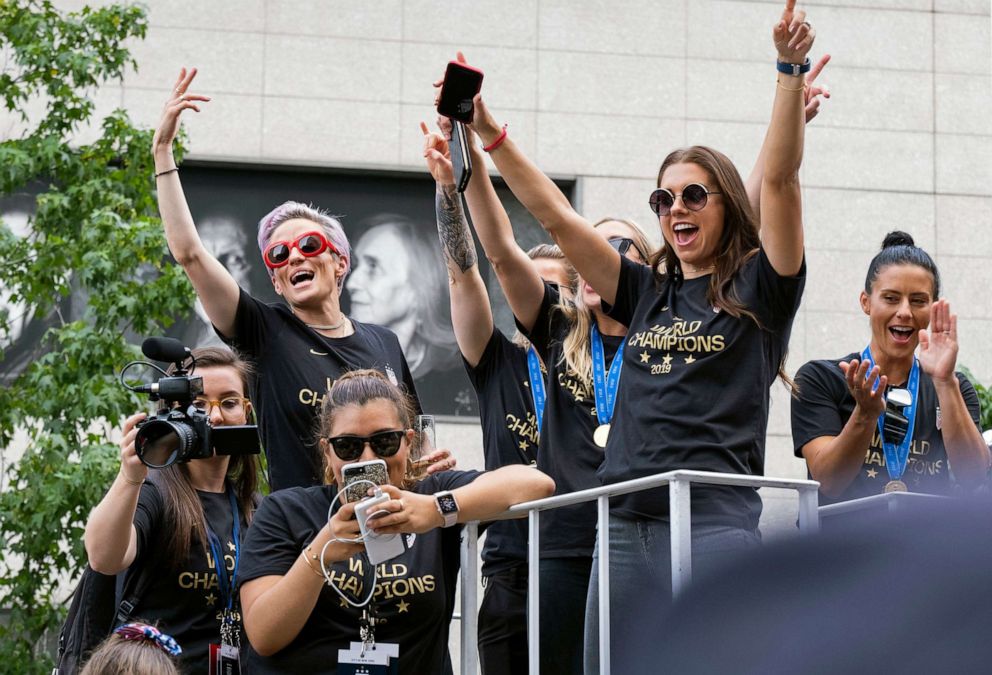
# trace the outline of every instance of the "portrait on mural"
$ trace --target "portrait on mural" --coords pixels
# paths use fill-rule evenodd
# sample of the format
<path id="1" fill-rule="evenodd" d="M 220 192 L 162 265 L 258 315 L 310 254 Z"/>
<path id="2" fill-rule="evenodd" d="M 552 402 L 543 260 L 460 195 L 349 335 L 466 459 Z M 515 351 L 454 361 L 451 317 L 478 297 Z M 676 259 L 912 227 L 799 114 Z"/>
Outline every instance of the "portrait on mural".
<path id="1" fill-rule="evenodd" d="M 478 416 L 476 398 L 465 372 L 452 329 L 446 271 L 440 251 L 435 220 L 435 183 L 427 174 L 390 172 L 331 172 L 189 163 L 183 165 L 183 185 L 202 242 L 231 273 L 241 288 L 265 302 L 280 302 L 256 244 L 258 220 L 281 202 L 293 200 L 320 206 L 341 220 L 352 247 L 352 270 L 344 285 L 342 309 L 355 320 L 384 326 L 396 333 L 411 370 L 424 411 L 441 416 Z M 72 296 L 45 316 L 36 316 L 6 293 L 0 291 L 0 312 L 4 312 L 8 329 L 0 338 L 5 354 L 0 366 L 0 374 L 11 377 L 40 354 L 43 333 L 57 322 L 60 311 L 66 317 L 72 314 Z M 179 317 L 167 333 L 190 347 L 221 344 L 198 299 L 188 316 Z M 506 188 L 497 184 L 497 191 L 511 218 L 517 239 L 525 249 L 549 238 Z M 0 217 L 16 236 L 28 235 L 35 196 L 26 192 L 0 201 Z M 494 275 L 479 248 L 479 264 L 490 293 L 497 326 L 510 336 L 516 328 Z M 572 184 L 560 183 L 568 195 Z M 145 336 L 132 336 L 136 343 Z"/>

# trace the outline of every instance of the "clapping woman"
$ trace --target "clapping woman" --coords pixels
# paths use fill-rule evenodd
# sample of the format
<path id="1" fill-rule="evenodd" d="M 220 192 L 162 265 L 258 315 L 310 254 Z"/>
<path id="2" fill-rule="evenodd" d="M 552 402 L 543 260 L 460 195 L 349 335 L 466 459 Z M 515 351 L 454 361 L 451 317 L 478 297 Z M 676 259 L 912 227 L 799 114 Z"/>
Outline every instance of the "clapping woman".
<path id="1" fill-rule="evenodd" d="M 797 373 L 798 396 L 792 400 L 792 431 L 796 455 L 805 458 L 811 477 L 820 482 L 821 504 L 898 491 L 949 494 L 957 488 L 970 489 L 985 481 L 990 461 L 989 451 L 980 434 L 978 397 L 966 375 L 955 371 L 958 348 L 957 319 L 946 300 L 940 298 L 940 275 L 932 258 L 902 231 L 887 234 L 880 251 L 871 261 L 860 297 L 861 310 L 869 317 L 872 338 L 866 347 L 839 359 L 809 361 Z"/>

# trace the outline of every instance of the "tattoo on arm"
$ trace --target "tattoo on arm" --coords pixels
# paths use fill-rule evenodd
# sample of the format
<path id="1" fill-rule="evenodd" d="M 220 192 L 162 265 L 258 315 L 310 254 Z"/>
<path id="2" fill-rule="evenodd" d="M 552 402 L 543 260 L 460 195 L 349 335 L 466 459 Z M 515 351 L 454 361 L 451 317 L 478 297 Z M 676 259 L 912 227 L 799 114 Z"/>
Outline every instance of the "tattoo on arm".
<path id="1" fill-rule="evenodd" d="M 453 185 L 439 186 L 436 198 L 437 227 L 443 253 L 449 265 L 453 264 L 463 273 L 478 263 L 473 239 L 463 210 L 460 196 Z"/>

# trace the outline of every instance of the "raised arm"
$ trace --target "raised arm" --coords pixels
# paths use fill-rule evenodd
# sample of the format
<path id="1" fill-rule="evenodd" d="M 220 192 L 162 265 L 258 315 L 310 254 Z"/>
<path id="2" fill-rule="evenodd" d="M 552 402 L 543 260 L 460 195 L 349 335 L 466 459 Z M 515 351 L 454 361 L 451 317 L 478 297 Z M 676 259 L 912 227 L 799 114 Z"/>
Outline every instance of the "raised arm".
<path id="1" fill-rule="evenodd" d="M 134 445 L 137 423 L 146 417 L 145 413 L 139 413 L 128 418 L 123 425 L 123 437 L 120 443 L 121 451 L 121 464 L 119 472 L 107 493 L 91 513 L 84 530 L 84 543 L 90 568 L 104 574 L 116 574 L 129 567 L 136 557 L 136 531 L 133 523 L 142 483 L 147 475 L 148 469 L 137 457 Z"/>
<path id="2" fill-rule="evenodd" d="M 803 257 L 802 207 L 799 174 L 803 152 L 804 128 L 804 82 L 802 76 L 779 73 L 770 126 L 765 144 L 765 168 L 761 189 L 761 236 L 763 248 L 772 266 L 780 275 L 791 276 L 799 272 Z M 788 0 L 781 18 L 772 31 L 779 62 L 801 65 L 805 60 L 814 40 L 815 32 L 805 20 L 805 12 L 795 10 L 795 0 Z"/>
<path id="3" fill-rule="evenodd" d="M 830 55 L 826 54 L 814 65 L 806 76 L 804 90 L 804 112 L 806 125 L 819 114 L 821 101 L 820 96 L 828 99 L 832 96 L 826 85 L 814 83 L 822 70 L 831 59 Z M 769 136 L 767 130 L 765 138 L 750 174 L 745 182 L 746 191 L 748 195 L 749 202 L 760 224 L 760 195 L 765 166 L 766 148 Z"/>
<path id="4" fill-rule="evenodd" d="M 523 154 L 503 127 L 498 124 L 482 100 L 481 94 L 474 98 L 475 110 L 471 127 L 486 148 L 491 148 L 489 153 L 500 173 L 516 197 L 540 223 L 558 245 L 580 275 L 608 302 L 614 302 L 620 267 L 620 256 L 603 238 L 596 235 L 590 223 L 575 211 L 560 189 Z M 496 242 L 488 242 L 477 222 L 476 229 L 488 257 L 495 255 L 494 265 L 499 273 L 500 256 L 508 253 L 508 240 L 513 241 L 508 221 Z M 529 316 L 518 314 L 509 290 L 504 284 L 504 290 L 518 320 L 526 326 L 532 325 L 523 320 Z M 473 165 L 484 166 L 484 156 L 473 143 Z M 466 196 L 475 223 L 476 211 L 471 183 Z M 529 318 L 535 319 L 539 305 L 533 308 Z M 482 187 L 492 191 L 487 177 Z M 507 278 L 512 281 L 512 270 L 507 270 Z M 491 253 L 489 243 L 498 246 Z M 464 58 L 460 52 L 457 59 L 464 62 Z"/>
<path id="5" fill-rule="evenodd" d="M 195 68 L 188 71 L 183 67 L 176 82 L 171 96 L 165 106 L 159 126 L 154 135 L 153 148 L 159 208 L 170 250 L 189 278 L 210 320 L 224 335 L 233 336 L 235 316 L 239 297 L 239 289 L 236 281 L 226 269 L 204 246 L 198 234 L 185 197 L 173 153 L 173 142 L 178 132 L 180 114 L 189 108 L 199 113 L 198 101 L 209 101 L 208 96 L 186 93 L 197 72 Z"/>
<path id="6" fill-rule="evenodd" d="M 494 323 L 487 291 L 479 271 L 474 241 L 463 209 L 461 197 L 456 190 L 446 141 L 439 134 L 429 132 L 427 125 L 421 122 L 421 128 L 425 135 L 424 155 L 429 170 L 436 182 L 436 213 L 439 238 L 448 273 L 452 323 L 457 343 L 464 358 L 473 368 L 478 364 L 493 331 Z"/>

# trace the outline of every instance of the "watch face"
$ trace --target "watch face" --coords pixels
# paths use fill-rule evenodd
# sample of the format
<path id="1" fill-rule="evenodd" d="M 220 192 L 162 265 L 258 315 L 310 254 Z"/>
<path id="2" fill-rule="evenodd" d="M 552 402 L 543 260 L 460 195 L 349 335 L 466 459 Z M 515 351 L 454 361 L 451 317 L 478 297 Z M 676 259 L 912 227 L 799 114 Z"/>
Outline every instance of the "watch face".
<path id="1" fill-rule="evenodd" d="M 447 514 L 454 513 L 458 511 L 457 503 L 454 497 L 449 494 L 437 496 L 437 502 L 442 513 Z"/>

